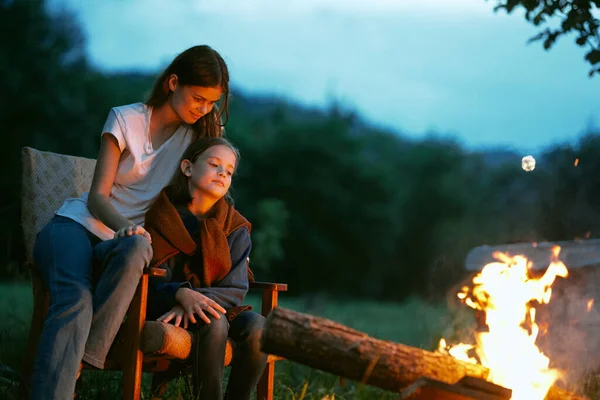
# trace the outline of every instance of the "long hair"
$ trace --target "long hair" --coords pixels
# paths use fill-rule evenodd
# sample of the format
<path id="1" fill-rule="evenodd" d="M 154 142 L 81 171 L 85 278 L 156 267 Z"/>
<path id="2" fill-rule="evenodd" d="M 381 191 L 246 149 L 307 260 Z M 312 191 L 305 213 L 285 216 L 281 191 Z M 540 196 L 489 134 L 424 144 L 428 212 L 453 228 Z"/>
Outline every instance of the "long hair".
<path id="1" fill-rule="evenodd" d="M 223 128 L 228 121 L 229 77 L 229 73 L 226 63 L 217 51 L 206 45 L 200 45 L 189 48 L 178 55 L 156 80 L 152 91 L 146 102 L 147 106 L 159 107 L 165 104 L 171 92 L 168 83 L 169 77 L 173 74 L 177 75 L 179 84 L 206 87 L 221 87 L 224 97 L 221 109 L 215 105 L 211 111 L 202 117 L 192 125 L 197 138 L 206 137 L 221 137 Z"/>
<path id="2" fill-rule="evenodd" d="M 180 165 L 183 160 L 187 160 L 193 163 L 206 151 L 210 148 L 215 146 L 222 145 L 226 146 L 235 153 L 236 160 L 235 171 L 239 165 L 240 157 L 239 150 L 232 145 L 229 141 L 221 137 L 203 137 L 190 144 L 183 154 L 179 164 Z M 166 190 L 166 194 L 174 205 L 188 205 L 192 200 L 189 191 L 188 182 L 189 178 L 183 172 L 179 166 L 169 185 Z M 229 190 L 224 197 L 229 204 L 234 204 Z"/>

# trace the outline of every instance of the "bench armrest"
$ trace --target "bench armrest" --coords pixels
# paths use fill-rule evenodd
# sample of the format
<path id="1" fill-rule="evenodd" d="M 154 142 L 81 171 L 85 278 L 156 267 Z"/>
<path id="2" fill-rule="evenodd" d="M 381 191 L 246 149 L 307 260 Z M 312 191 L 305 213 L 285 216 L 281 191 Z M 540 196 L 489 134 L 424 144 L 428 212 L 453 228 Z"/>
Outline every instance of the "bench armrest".
<path id="1" fill-rule="evenodd" d="M 167 272 L 167 270 L 166 269 L 153 267 L 154 268 L 147 267 L 143 269 L 143 274 L 147 274 L 148 276 L 157 277 L 162 277 L 166 276 Z"/>
<path id="2" fill-rule="evenodd" d="M 250 282 L 250 289 L 260 289 L 268 291 L 287 291 L 287 284 L 278 283 L 262 282 Z"/>
<path id="3" fill-rule="evenodd" d="M 262 282 L 250 282 L 250 288 L 258 289 L 262 290 L 262 301 L 261 314 L 266 317 L 278 304 L 278 295 L 280 291 L 287 291 L 287 284 L 276 283 Z"/>

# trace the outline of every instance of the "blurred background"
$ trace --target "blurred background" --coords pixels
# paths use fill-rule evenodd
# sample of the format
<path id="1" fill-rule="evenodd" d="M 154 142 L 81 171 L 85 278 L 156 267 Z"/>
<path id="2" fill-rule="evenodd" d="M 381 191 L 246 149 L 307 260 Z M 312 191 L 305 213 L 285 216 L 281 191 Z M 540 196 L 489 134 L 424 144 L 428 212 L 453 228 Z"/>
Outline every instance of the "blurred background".
<path id="1" fill-rule="evenodd" d="M 528 42 L 545 28 L 526 20 L 523 2 L 509 0 L 515 7 L 511 13 L 493 8 L 503 1 L 470 0 L 368 1 L 311 0 L 222 2 L 209 0 L 102 0 L 0 0 L 0 122 L 3 143 L 0 147 L 0 220 L 0 278 L 8 282 L 27 281 L 20 227 L 20 150 L 21 146 L 96 158 L 102 125 L 111 107 L 145 100 L 156 76 L 176 54 L 195 44 L 208 44 L 220 52 L 230 67 L 232 88 L 227 136 L 241 149 L 242 161 L 233 185 L 237 208 L 254 223 L 252 265 L 258 279 L 289 283 L 291 298 L 300 298 L 305 309 L 316 312 L 328 302 L 385 300 L 397 304 L 438 304 L 465 275 L 464 257 L 475 245 L 600 237 L 600 80 L 587 47 L 576 44 L 578 33 Z M 534 171 L 523 171 L 520 160 L 530 154 L 537 160 Z M 560 27 L 561 18 L 548 19 L 550 27 Z M 418 339 L 388 338 L 423 345 Z"/>
<path id="2" fill-rule="evenodd" d="M 26 145 L 40 149 L 95 158 L 102 126 L 110 107 L 145 100 L 157 73 L 179 52 L 195 44 L 210 44 L 222 54 L 230 66 L 233 91 L 227 135 L 241 148 L 242 162 L 234 186 L 237 205 L 255 225 L 253 263 L 261 279 L 286 280 L 294 293 L 326 291 L 331 294 L 401 300 L 410 295 L 438 296 L 461 275 L 465 254 L 472 246 L 517 241 L 565 240 L 598 235 L 600 199 L 599 174 L 600 79 L 587 76 L 591 67 L 570 34 L 546 52 L 540 42 L 527 43 L 541 29 L 526 21 L 522 9 L 494 12 L 495 2 L 481 0 L 363 1 L 243 1 L 231 6 L 218 1 L 74 0 L 2 0 L 2 103 L 0 117 L 4 140 L 2 151 L 1 254 L 2 276 L 8 280 L 20 274 L 23 257 L 19 225 L 20 147 Z M 537 159 L 535 171 L 521 170 L 521 157 L 531 154 Z"/>

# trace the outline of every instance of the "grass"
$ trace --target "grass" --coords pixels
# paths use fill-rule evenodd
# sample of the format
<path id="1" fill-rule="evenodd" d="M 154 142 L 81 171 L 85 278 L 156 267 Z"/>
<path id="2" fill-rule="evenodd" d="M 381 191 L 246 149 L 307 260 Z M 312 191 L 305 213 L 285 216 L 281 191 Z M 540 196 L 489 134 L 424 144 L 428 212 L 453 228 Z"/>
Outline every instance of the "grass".
<path id="1" fill-rule="evenodd" d="M 416 299 L 411 299 L 401 304 L 366 301 L 347 301 L 331 299 L 324 296 L 291 298 L 282 293 L 280 306 L 334 320 L 378 338 L 427 349 L 434 349 L 440 337 L 455 339 L 460 327 L 469 329 L 472 320 L 467 313 L 451 313 L 445 305 L 431 305 Z M 26 343 L 32 309 L 32 297 L 30 284 L 21 283 L 0 283 L 0 399 L 16 399 L 16 386 Z M 275 389 L 275 399 L 297 400 L 354 399 L 398 399 L 396 394 L 347 380 L 343 380 L 336 376 L 289 361 L 281 361 L 276 364 Z M 119 373 L 111 372 L 99 374 L 84 370 L 82 383 L 78 388 L 78 399 L 111 399 L 120 397 L 121 381 Z M 174 399 L 190 397 L 189 382 L 181 378 L 170 383 L 166 398 Z M 590 399 L 600 399 L 600 381 L 594 376 L 585 383 Z M 149 398 L 150 375 L 144 373 L 143 384 L 143 398 Z M 247 301 L 260 311 L 260 298 L 250 295 Z"/>
<path id="2" fill-rule="evenodd" d="M 280 306 L 332 319 L 381 339 L 404 343 L 417 347 L 432 348 L 440 335 L 447 324 L 447 310 L 443 307 L 428 305 L 414 299 L 402 305 L 385 303 L 334 300 L 321 296 L 298 298 L 290 298 L 282 294 L 280 301 Z M 30 284 L 23 282 L 16 283 L 0 283 L 0 362 L 16 373 L 6 372 L 0 384 L 0 398 L 13 398 L 15 390 L 14 385 L 9 383 L 17 380 L 26 343 L 32 309 L 32 297 Z M 280 399 L 321 399 L 325 398 L 348 399 L 389 399 L 398 397 L 392 393 L 338 378 L 330 374 L 288 361 L 281 361 L 276 364 L 275 398 Z M 120 383 L 120 373 L 95 374 L 84 371 L 81 385 L 78 389 L 78 399 L 106 399 L 119 397 Z M 188 384 L 183 378 L 169 385 L 168 397 L 177 398 L 188 391 Z M 260 310 L 260 297 L 250 295 L 247 300 L 256 310 Z M 148 396 L 150 376 L 144 373 L 144 395 Z"/>

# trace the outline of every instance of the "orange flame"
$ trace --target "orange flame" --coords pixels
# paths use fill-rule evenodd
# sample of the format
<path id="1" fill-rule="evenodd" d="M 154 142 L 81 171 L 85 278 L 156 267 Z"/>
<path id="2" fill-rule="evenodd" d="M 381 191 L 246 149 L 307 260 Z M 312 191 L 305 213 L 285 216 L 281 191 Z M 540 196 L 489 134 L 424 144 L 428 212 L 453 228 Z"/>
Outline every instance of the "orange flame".
<path id="1" fill-rule="evenodd" d="M 568 269 L 558 258 L 560 248 L 556 245 L 553 249 L 553 259 L 543 276 L 536 278 L 530 278 L 531 263 L 521 254 L 513 257 L 503 253 L 492 254 L 500 262 L 493 262 L 486 265 L 479 274 L 474 277 L 472 288 L 463 287 L 458 296 L 469 307 L 484 311 L 488 332 L 476 332 L 475 345 L 461 344 L 449 347 L 444 340 L 440 341 L 439 350 L 461 360 L 481 364 L 490 369 L 490 375 L 488 379 L 497 384 L 513 390 L 512 400 L 543 400 L 550 388 L 560 376 L 560 370 L 549 368 L 549 358 L 543 354 L 535 344 L 540 329 L 535 320 L 536 310 L 532 303 L 545 304 L 550 301 L 552 291 L 551 286 L 557 277 L 568 277 Z"/>
<path id="2" fill-rule="evenodd" d="M 590 312 L 592 308 L 594 303 L 594 299 L 590 299 L 589 301 L 588 299 L 587 306 L 587 311 Z"/>

